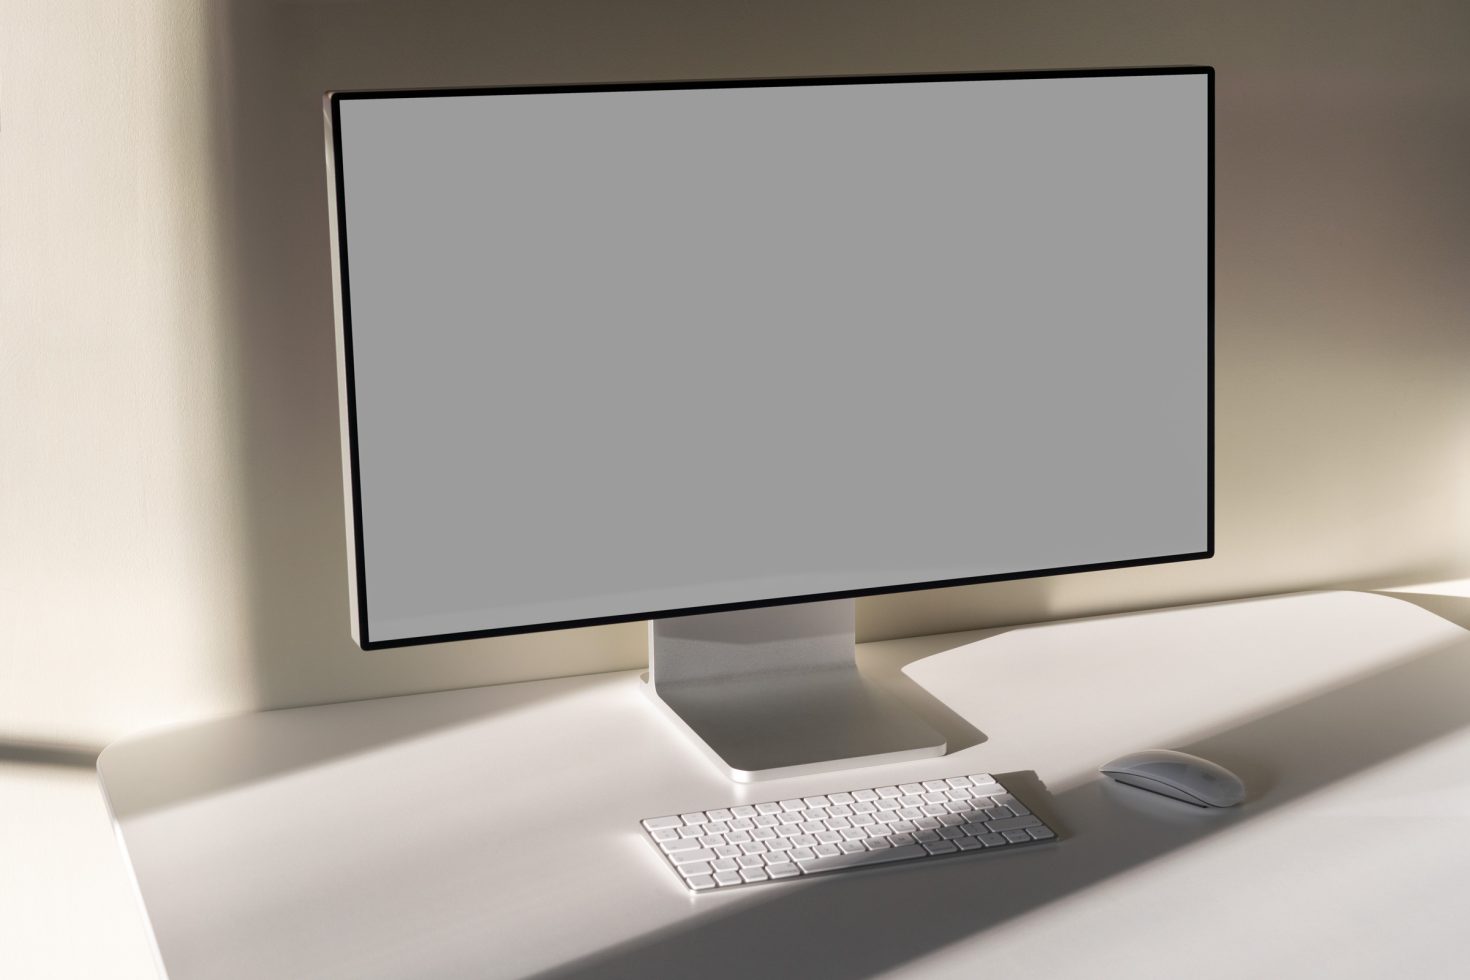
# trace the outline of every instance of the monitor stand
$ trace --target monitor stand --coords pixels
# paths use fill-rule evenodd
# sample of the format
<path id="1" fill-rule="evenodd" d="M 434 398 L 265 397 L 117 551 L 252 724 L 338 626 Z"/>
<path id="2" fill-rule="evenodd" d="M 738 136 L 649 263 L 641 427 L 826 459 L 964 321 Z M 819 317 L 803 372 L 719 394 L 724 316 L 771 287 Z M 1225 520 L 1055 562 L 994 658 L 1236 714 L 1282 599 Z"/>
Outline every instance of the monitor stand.
<path id="1" fill-rule="evenodd" d="M 750 782 L 943 755 L 946 740 L 896 696 L 861 677 L 855 661 L 854 600 L 847 599 L 650 621 L 650 668 L 645 689 L 719 767 L 737 782 Z"/>

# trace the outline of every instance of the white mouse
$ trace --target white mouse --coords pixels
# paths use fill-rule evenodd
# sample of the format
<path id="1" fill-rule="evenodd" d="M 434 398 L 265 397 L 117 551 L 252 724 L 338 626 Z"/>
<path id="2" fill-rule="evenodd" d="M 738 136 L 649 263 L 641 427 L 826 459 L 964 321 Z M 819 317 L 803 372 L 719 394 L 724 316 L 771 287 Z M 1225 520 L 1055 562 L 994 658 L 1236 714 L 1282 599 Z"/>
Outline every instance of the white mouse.
<path id="1" fill-rule="evenodd" d="M 1244 799 L 1245 789 L 1241 780 L 1228 770 L 1210 761 L 1181 752 L 1163 749 L 1142 751 L 1123 756 L 1100 767 L 1100 772 L 1118 782 L 1203 807 L 1228 807 L 1237 805 Z"/>

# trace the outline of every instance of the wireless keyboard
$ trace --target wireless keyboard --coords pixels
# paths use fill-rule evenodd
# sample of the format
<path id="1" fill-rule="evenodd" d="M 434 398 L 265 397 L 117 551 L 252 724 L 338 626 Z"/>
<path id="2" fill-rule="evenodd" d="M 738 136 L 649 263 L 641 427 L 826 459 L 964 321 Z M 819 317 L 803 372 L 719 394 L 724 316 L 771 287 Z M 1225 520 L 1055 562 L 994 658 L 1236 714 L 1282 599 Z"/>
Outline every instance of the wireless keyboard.
<path id="1" fill-rule="evenodd" d="M 697 892 L 896 862 L 939 858 L 980 851 L 1002 850 L 1055 839 L 1056 834 L 989 774 L 979 774 L 707 810 L 642 820 L 643 830 L 691 891 Z"/>

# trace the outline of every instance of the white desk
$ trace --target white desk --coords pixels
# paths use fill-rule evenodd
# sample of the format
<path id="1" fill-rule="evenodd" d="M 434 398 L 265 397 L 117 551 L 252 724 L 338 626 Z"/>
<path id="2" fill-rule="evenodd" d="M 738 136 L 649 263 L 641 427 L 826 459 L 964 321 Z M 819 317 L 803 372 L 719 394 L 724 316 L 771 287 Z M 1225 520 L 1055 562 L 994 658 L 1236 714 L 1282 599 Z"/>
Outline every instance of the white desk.
<path id="1" fill-rule="evenodd" d="M 98 767 L 164 963 L 173 979 L 248 977 L 867 977 L 871 976 L 1080 978 L 1465 977 L 1470 959 L 1470 630 L 1470 600 L 1437 599 L 1439 614 L 1390 596 L 1337 591 L 865 645 L 863 670 L 903 686 L 899 667 L 949 707 L 927 709 L 951 739 L 951 755 L 921 762 L 740 787 L 725 782 L 639 694 L 637 673 L 619 673 L 280 711 L 221 720 L 120 742 L 104 752 Z M 638 836 L 641 816 L 980 770 L 998 773 L 1064 834 L 1055 846 L 690 896 Z M 1116 754 L 1161 745 L 1213 757 L 1247 778 L 1252 798 L 1234 811 L 1199 811 L 1099 780 L 1094 767 Z M 587 809 L 565 794 L 572 782 L 606 799 L 606 809 Z"/>

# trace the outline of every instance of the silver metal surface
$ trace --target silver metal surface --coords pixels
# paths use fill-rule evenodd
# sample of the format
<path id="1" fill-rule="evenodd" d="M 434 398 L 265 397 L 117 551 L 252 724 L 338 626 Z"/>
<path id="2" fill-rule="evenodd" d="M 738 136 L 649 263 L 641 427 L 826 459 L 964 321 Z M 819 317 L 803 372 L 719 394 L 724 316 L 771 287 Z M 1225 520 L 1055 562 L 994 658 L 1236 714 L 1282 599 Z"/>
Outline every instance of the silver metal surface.
<path id="1" fill-rule="evenodd" d="M 853 599 L 650 621 L 649 695 L 694 738 L 698 745 L 735 781 L 748 782 L 943 755 L 946 740 L 899 698 L 862 677 L 855 660 Z"/>
<path id="2" fill-rule="evenodd" d="M 698 892 L 883 864 L 1001 849 L 1057 839 L 1055 833 L 989 774 L 977 774 L 869 789 L 649 818 L 641 822 L 646 835 L 688 889 Z M 754 837 L 762 810 L 780 814 L 763 840 Z"/>

